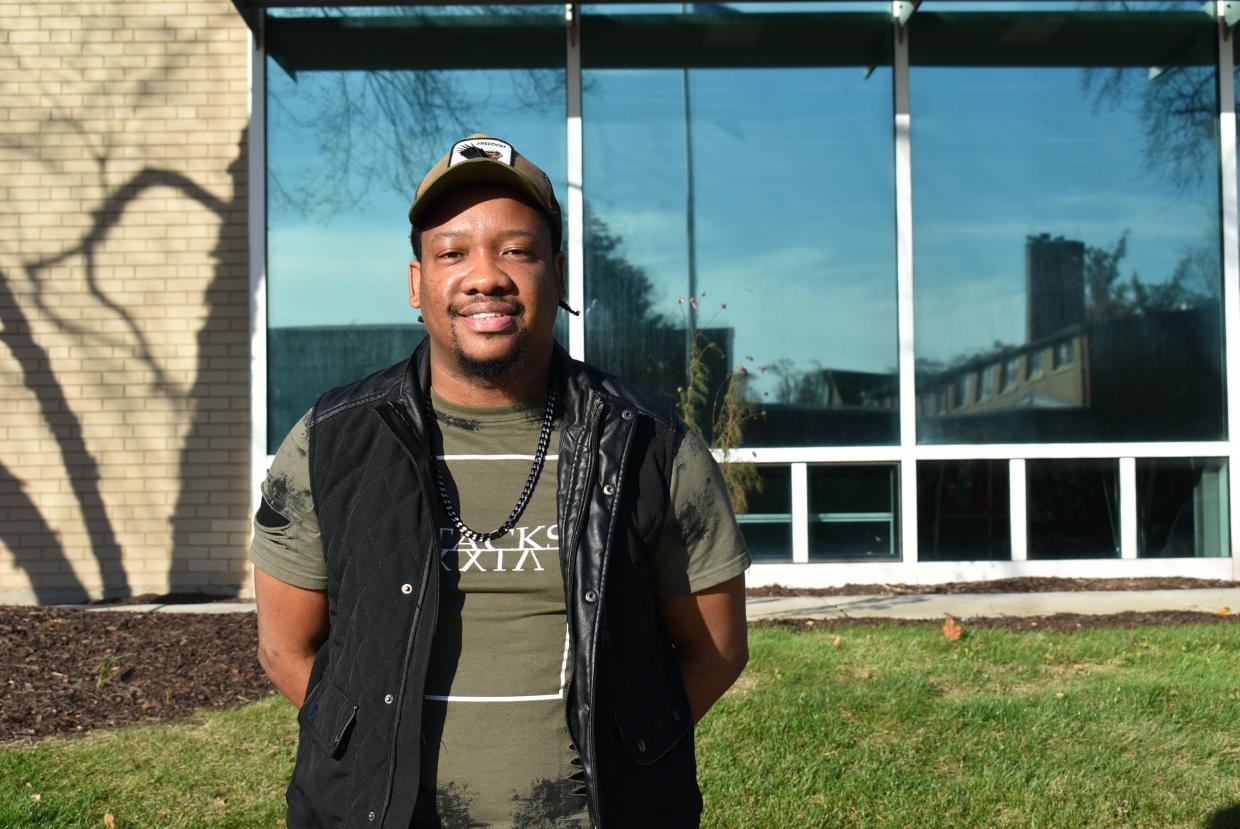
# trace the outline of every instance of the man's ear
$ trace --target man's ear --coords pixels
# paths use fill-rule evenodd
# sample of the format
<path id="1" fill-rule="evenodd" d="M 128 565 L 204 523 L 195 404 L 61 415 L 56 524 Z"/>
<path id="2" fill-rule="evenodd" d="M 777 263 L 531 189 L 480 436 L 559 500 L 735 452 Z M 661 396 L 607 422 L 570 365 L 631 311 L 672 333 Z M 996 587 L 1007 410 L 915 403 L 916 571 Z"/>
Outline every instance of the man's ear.
<path id="1" fill-rule="evenodd" d="M 421 266 L 419 261 L 415 259 L 410 261 L 409 270 L 409 303 L 412 308 L 421 308 L 420 287 Z"/>

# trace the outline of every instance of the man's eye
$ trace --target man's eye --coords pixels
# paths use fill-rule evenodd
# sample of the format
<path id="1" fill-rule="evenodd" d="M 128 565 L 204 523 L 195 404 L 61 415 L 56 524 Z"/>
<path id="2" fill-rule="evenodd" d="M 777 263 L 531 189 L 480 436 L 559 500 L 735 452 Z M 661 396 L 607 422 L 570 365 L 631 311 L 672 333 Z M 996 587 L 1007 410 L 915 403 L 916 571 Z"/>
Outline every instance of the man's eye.
<path id="1" fill-rule="evenodd" d="M 510 248 L 505 251 L 506 254 L 516 256 L 529 256 L 533 254 L 528 248 Z"/>
<path id="2" fill-rule="evenodd" d="M 463 255 L 461 251 L 450 250 L 441 252 L 436 257 L 442 260 L 449 260 L 458 258 Z"/>

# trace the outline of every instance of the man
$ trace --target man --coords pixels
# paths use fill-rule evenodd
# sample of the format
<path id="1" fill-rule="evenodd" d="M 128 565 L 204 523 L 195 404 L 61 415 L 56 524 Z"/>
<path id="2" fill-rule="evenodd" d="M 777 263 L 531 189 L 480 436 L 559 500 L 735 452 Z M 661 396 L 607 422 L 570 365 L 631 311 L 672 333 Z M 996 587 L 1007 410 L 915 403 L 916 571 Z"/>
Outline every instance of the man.
<path id="1" fill-rule="evenodd" d="M 504 141 L 476 135 L 456 145 L 422 179 L 409 213 L 414 258 L 409 269 L 410 303 L 424 319 L 427 337 L 408 361 L 324 395 L 284 441 L 264 485 L 253 545 L 261 662 L 274 684 L 300 709 L 297 763 L 288 792 L 289 827 L 537 827 L 615 829 L 698 826 L 701 803 L 695 773 L 692 728 L 740 673 L 747 659 L 742 576 L 749 561 L 716 464 L 668 404 L 569 358 L 552 338 L 564 294 L 560 207 L 546 174 Z"/>

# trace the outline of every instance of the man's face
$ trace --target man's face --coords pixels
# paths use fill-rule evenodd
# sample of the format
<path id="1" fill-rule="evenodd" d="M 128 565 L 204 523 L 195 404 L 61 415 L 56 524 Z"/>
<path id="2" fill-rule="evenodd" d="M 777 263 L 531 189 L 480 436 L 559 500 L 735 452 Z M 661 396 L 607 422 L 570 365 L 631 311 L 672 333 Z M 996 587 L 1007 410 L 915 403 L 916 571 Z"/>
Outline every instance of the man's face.
<path id="1" fill-rule="evenodd" d="M 558 305 L 563 296 L 563 254 L 553 250 L 547 218 L 512 192 L 500 186 L 480 185 L 453 191 L 437 202 L 423 223 L 421 260 L 410 263 L 410 304 L 420 310 L 431 341 L 433 370 L 446 371 L 458 380 L 473 381 L 500 388 L 546 371 Z"/>

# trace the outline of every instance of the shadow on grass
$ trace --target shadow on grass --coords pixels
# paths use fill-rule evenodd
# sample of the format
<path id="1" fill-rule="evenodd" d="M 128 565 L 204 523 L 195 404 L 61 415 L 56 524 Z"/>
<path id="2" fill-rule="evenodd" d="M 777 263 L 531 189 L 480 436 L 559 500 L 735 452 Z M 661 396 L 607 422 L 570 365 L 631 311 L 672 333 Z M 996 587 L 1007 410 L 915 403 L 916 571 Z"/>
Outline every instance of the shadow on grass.
<path id="1" fill-rule="evenodd" d="M 1203 829 L 1240 829 L 1240 804 L 1235 804 L 1219 809 L 1210 816 L 1203 825 Z"/>

